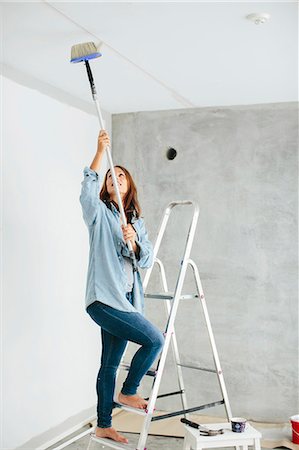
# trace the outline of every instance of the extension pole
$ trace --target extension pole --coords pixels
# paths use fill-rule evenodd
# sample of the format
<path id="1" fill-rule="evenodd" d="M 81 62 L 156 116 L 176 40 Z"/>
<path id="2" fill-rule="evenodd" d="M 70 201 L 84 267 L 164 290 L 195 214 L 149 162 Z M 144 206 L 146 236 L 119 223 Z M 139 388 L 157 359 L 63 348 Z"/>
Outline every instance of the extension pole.
<path id="1" fill-rule="evenodd" d="M 127 226 L 127 221 L 123 206 L 123 203 L 121 198 L 117 181 L 113 162 L 110 149 L 107 144 L 106 149 L 105 148 L 108 160 L 112 176 L 114 186 L 117 197 L 117 201 L 122 221 L 124 226 Z M 105 129 L 105 127 L 98 99 L 95 85 L 90 67 L 88 60 L 84 60 L 85 64 L 89 81 L 91 86 L 92 96 L 95 103 L 98 117 L 100 123 L 101 129 Z M 128 240 L 127 243 L 132 261 L 133 266 L 133 270 L 136 271 L 137 269 L 135 254 L 133 250 L 132 244 L 130 240 Z"/>

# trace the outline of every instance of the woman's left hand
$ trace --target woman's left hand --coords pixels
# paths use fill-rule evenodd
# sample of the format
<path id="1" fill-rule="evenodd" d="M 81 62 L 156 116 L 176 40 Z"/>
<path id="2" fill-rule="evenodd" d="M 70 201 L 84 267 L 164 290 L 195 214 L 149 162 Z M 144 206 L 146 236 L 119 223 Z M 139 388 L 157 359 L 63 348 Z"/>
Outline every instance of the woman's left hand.
<path id="1" fill-rule="evenodd" d="M 136 233 L 134 229 L 131 224 L 129 224 L 125 227 L 126 226 L 122 225 L 123 236 L 126 243 L 128 240 L 131 241 L 133 251 L 135 254 L 138 250 L 138 247 L 135 241 L 136 237 Z"/>
<path id="2" fill-rule="evenodd" d="M 125 241 L 129 241 L 128 240 L 132 241 L 132 243 L 135 243 L 136 235 L 136 233 L 134 229 L 131 224 L 129 224 L 125 227 L 126 226 L 122 225 L 123 237 Z"/>

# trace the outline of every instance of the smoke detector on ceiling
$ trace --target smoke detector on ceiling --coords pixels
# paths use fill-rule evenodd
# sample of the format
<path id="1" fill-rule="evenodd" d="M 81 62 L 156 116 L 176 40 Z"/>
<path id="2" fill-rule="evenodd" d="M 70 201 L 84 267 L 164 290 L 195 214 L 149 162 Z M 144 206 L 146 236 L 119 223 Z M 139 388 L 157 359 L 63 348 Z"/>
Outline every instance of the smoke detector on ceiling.
<path id="1" fill-rule="evenodd" d="M 258 25 L 267 22 L 270 18 L 270 14 L 266 13 L 253 13 L 248 15 L 247 14 L 246 18 L 251 21 Z"/>

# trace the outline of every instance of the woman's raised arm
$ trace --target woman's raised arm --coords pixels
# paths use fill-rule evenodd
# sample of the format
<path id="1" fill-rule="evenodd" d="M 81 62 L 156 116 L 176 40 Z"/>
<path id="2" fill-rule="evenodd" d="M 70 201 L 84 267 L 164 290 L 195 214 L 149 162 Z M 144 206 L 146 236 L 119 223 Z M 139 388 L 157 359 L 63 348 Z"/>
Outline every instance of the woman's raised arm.
<path id="1" fill-rule="evenodd" d="M 82 185 L 81 190 L 80 198 L 79 199 L 82 206 L 83 217 L 87 225 L 89 226 L 93 225 L 97 218 L 101 204 L 99 197 L 100 186 L 99 185 L 99 174 L 101 163 L 106 146 L 111 144 L 110 143 L 109 137 L 105 130 L 100 130 L 98 141 L 98 145 L 96 154 L 90 167 L 85 166 L 84 171 L 84 179 L 81 184 Z"/>
<path id="2" fill-rule="evenodd" d="M 96 172 L 99 173 L 104 152 L 105 152 L 106 146 L 110 146 L 110 141 L 108 133 L 104 130 L 100 130 L 98 138 L 98 142 L 97 151 L 95 156 L 91 164 L 90 168 Z"/>

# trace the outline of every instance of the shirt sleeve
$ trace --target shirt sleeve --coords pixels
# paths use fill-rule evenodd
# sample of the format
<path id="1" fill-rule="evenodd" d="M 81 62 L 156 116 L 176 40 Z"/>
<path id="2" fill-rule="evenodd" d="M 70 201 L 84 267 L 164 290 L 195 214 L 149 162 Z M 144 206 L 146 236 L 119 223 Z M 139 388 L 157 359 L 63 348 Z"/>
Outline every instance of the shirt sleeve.
<path id="1" fill-rule="evenodd" d="M 132 225 L 135 230 L 137 235 L 137 239 L 135 241 L 139 248 L 137 260 L 137 265 L 141 268 L 148 268 L 152 266 L 153 262 L 153 247 L 151 242 L 148 237 L 148 235 L 143 219 L 139 218 L 139 228 L 135 228 L 133 223 Z"/>
<path id="2" fill-rule="evenodd" d="M 101 206 L 102 202 L 99 197 L 99 193 L 100 189 L 99 184 L 99 177 L 96 171 L 93 170 L 86 166 L 83 171 L 84 177 L 83 181 L 81 183 L 81 193 L 79 199 L 82 207 L 84 222 L 89 226 L 93 225 L 97 219 Z"/>

